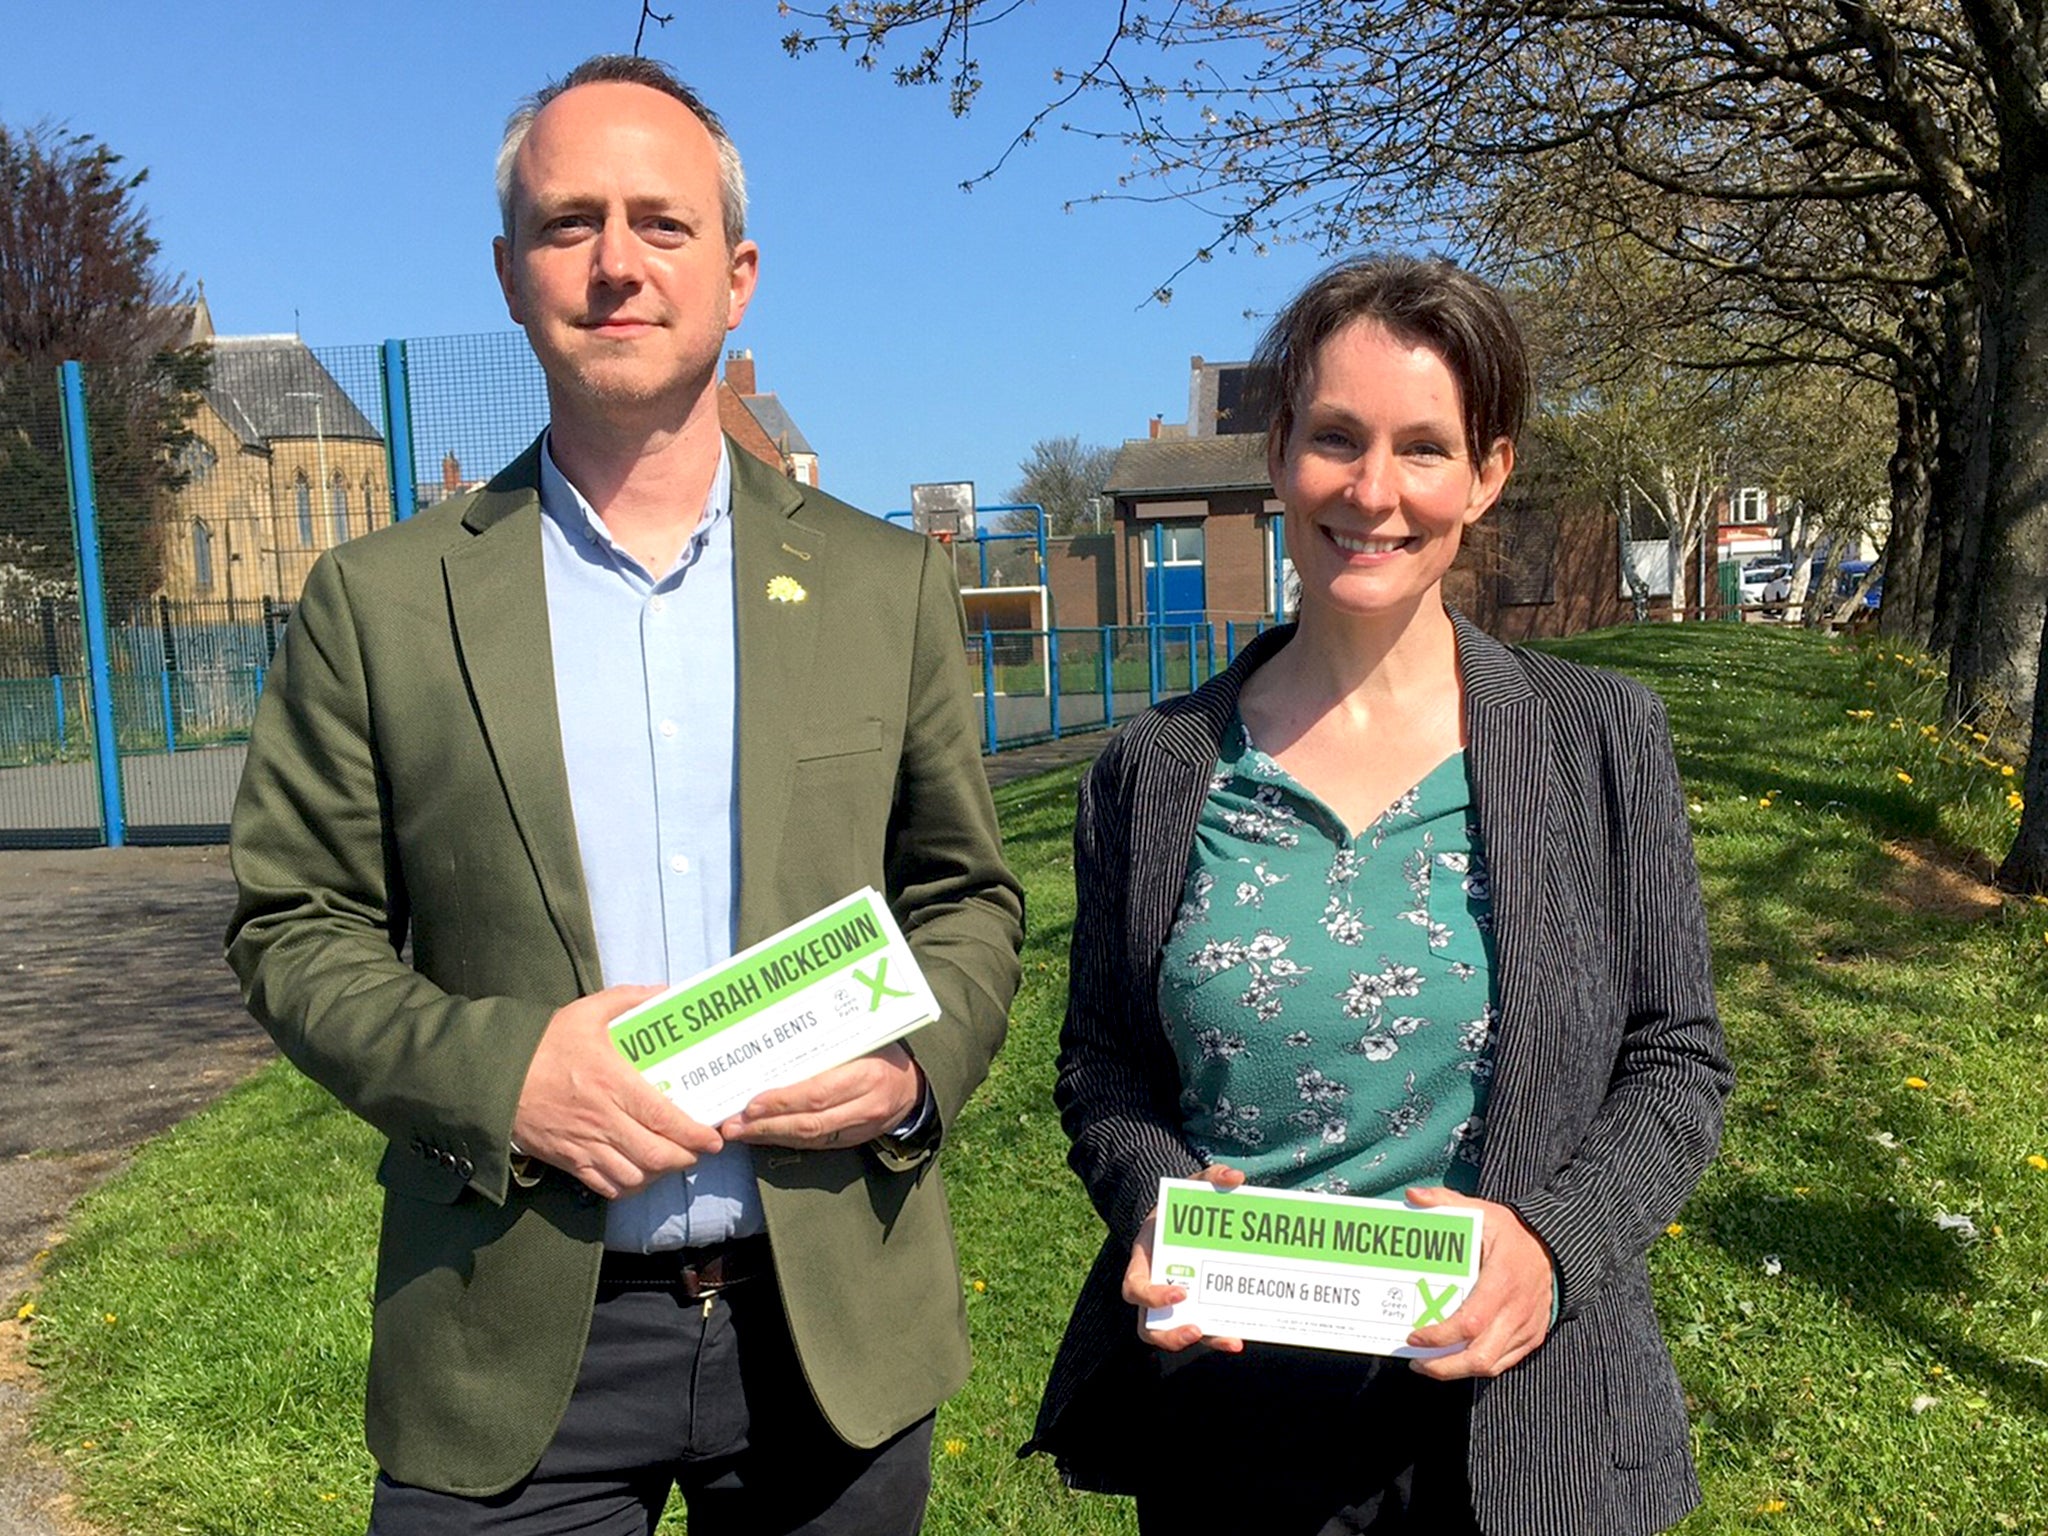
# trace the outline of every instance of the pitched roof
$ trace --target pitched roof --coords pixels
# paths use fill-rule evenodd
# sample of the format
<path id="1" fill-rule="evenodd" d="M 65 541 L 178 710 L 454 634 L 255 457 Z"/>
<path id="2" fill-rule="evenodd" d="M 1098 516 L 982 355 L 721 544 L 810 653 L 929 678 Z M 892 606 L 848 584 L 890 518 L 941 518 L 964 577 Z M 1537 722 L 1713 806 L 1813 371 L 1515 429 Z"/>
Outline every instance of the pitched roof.
<path id="1" fill-rule="evenodd" d="M 1269 490 L 1271 483 L 1267 472 L 1264 434 L 1252 433 L 1169 439 L 1128 439 L 1121 448 L 1104 489 L 1114 495 L 1215 490 Z"/>
<path id="2" fill-rule="evenodd" d="M 815 453 L 775 394 L 771 392 L 738 397 L 769 439 L 786 453 L 811 454 Z"/>
<path id="3" fill-rule="evenodd" d="M 275 439 L 355 439 L 381 442 L 382 436 L 299 337 L 288 335 L 213 337 L 211 378 L 205 396 L 247 447 L 259 447 Z"/>

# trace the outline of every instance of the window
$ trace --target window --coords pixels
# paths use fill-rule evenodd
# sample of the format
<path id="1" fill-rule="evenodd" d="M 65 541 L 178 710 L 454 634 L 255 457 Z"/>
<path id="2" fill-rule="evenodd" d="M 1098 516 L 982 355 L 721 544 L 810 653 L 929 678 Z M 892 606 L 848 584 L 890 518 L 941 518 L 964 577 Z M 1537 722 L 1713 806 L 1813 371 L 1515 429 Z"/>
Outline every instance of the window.
<path id="1" fill-rule="evenodd" d="M 315 540 L 314 520 L 309 482 L 302 470 L 295 475 L 293 489 L 299 540 L 301 547 L 313 547 Z"/>
<path id="2" fill-rule="evenodd" d="M 212 537 L 209 527 L 204 521 L 195 520 L 192 525 L 191 535 L 195 586 L 203 591 L 213 586 L 213 565 L 211 549 Z"/>
<path id="3" fill-rule="evenodd" d="M 350 537 L 348 496 L 347 487 L 339 471 L 331 477 L 329 489 L 330 510 L 333 542 L 337 544 L 344 542 Z"/>
<path id="4" fill-rule="evenodd" d="M 1736 492 L 1732 508 L 1732 521 L 1739 524 L 1762 524 L 1770 521 L 1769 491 L 1760 487 L 1745 487 Z"/>
<path id="5" fill-rule="evenodd" d="M 1546 605 L 1556 602 L 1555 560 L 1562 522 L 1554 506 L 1533 504 L 1519 500 L 1496 507 L 1496 527 L 1499 539 L 1498 601 L 1504 606 Z"/>
<path id="6" fill-rule="evenodd" d="M 1260 518 L 1261 541 L 1264 553 L 1264 583 L 1265 605 L 1270 616 L 1278 622 L 1294 613 L 1299 597 L 1299 579 L 1285 548 L 1283 514 L 1273 513 Z"/>
<path id="7" fill-rule="evenodd" d="M 198 486 L 204 484 L 210 476 L 217 463 L 217 456 L 207 442 L 195 436 L 187 440 L 176 455 L 175 468 L 178 474 L 183 475 L 186 486 Z"/>
<path id="8" fill-rule="evenodd" d="M 374 483 L 366 478 L 362 484 L 363 513 L 366 531 L 374 531 L 379 525 L 378 510 Z"/>
<path id="9" fill-rule="evenodd" d="M 1166 566 L 1200 566 L 1203 562 L 1203 524 L 1199 522 L 1182 523 L 1160 523 L 1146 529 L 1142 540 L 1145 568 L 1151 568 L 1155 562 L 1155 539 L 1152 528 L 1159 530 L 1157 541 Z"/>

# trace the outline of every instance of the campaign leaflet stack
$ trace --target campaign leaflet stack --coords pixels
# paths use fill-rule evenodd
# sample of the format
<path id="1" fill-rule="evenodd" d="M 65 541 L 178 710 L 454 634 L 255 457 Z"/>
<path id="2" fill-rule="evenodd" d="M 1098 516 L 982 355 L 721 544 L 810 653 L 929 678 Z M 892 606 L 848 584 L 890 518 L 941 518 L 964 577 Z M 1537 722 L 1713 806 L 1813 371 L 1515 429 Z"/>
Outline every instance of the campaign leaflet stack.
<path id="1" fill-rule="evenodd" d="M 1152 1277 L 1184 1287 L 1188 1298 L 1172 1307 L 1149 1310 L 1146 1325 L 1159 1331 L 1197 1323 L 1204 1335 L 1414 1358 L 1451 1352 L 1410 1347 L 1405 1341 L 1411 1331 L 1454 1314 L 1477 1278 L 1482 1221 L 1479 1209 L 1411 1207 L 1404 1202 L 1245 1186 L 1224 1192 L 1206 1182 L 1162 1179 Z"/>
<path id="2" fill-rule="evenodd" d="M 671 988 L 609 1024 L 613 1046 L 663 1094 L 701 1123 L 714 1124 L 739 1111 L 760 1092 L 796 1082 L 875 1050 L 937 1019 L 939 1007 L 884 899 L 867 887 Z"/>

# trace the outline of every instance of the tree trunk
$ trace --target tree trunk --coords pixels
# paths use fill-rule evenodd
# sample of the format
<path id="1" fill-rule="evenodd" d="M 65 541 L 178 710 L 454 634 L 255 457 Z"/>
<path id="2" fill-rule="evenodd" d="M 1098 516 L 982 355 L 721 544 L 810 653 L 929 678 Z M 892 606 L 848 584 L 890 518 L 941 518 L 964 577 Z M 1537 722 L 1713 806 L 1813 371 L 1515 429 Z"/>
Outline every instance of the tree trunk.
<path id="1" fill-rule="evenodd" d="M 1885 601 L 1879 613 L 1879 632 L 1884 638 L 1923 650 L 1930 644 L 1932 625 L 1931 593 L 1922 590 L 1923 554 L 1931 504 L 1928 421 L 1920 387 L 1902 371 L 1894 383 L 1898 417 L 1897 442 L 1887 468 L 1890 487 L 1890 526 L 1883 554 Z"/>
<path id="2" fill-rule="evenodd" d="M 2031 720 L 2044 617 L 2048 617 L 2048 154 L 2043 139 L 2008 129 L 2004 142 L 2004 269 L 1997 291 L 1995 320 L 1997 373 L 1985 516 L 1971 587 L 1963 596 L 1972 604 L 1952 661 L 1948 702 L 1955 720 L 1978 722 L 1981 729 L 2024 731 Z"/>
<path id="3" fill-rule="evenodd" d="M 1985 354 L 1994 339 L 1990 317 L 1981 299 L 1952 298 L 1945 306 L 1945 342 L 1942 370 L 1945 383 L 1935 472 L 1933 529 L 1941 542 L 1930 550 L 1935 568 L 1930 643 L 1938 651 L 1953 652 L 1968 609 L 1966 576 L 1973 571 L 1981 530 L 1987 484 L 1994 370 Z"/>
<path id="4" fill-rule="evenodd" d="M 2018 834 L 1995 878 L 2006 889 L 2036 894 L 2048 893 L 2048 687 L 2037 687 L 2026 771 L 2022 778 L 2024 803 Z M 2044 623 L 2036 672 L 2048 671 L 2048 623 Z"/>

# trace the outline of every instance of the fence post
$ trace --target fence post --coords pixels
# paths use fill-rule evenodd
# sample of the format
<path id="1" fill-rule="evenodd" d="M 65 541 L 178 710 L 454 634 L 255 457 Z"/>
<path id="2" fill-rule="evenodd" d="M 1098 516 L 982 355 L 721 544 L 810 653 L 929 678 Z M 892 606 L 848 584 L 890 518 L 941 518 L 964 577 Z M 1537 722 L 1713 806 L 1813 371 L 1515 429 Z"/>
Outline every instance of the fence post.
<path id="1" fill-rule="evenodd" d="M 61 674 L 53 674 L 51 678 L 55 710 L 55 721 L 58 750 L 61 755 L 68 748 L 66 710 L 64 698 L 63 680 Z"/>
<path id="2" fill-rule="evenodd" d="M 173 700 L 172 673 L 167 669 L 160 669 L 160 691 L 164 744 L 166 755 L 174 755 L 176 750 L 176 733 Z"/>
<path id="3" fill-rule="evenodd" d="M 392 494 L 394 521 L 405 521 L 415 514 L 417 503 L 409 396 L 409 377 L 405 341 L 387 338 L 382 347 L 381 367 L 386 424 L 385 444 L 388 476 Z"/>
<path id="4" fill-rule="evenodd" d="M 1057 741 L 1061 737 L 1060 674 L 1060 664 L 1058 630 L 1049 627 L 1044 633 L 1045 637 L 1049 688 L 1049 722 L 1052 738 Z"/>
<path id="5" fill-rule="evenodd" d="M 88 436 L 82 368 L 75 360 L 60 364 L 62 411 L 66 448 L 66 470 L 77 542 L 89 683 L 91 689 L 96 759 L 104 830 L 109 848 L 126 846 L 126 830 L 111 691 L 111 672 L 95 498 Z"/>
<path id="6" fill-rule="evenodd" d="M 1212 621 L 1205 621 L 1203 628 L 1204 642 L 1204 668 L 1205 678 L 1213 678 L 1217 671 L 1215 660 L 1215 635 Z"/>
<path id="7" fill-rule="evenodd" d="M 988 754 L 993 755 L 998 749 L 998 728 L 995 698 L 995 667 L 989 626 L 985 617 L 982 632 L 982 657 L 985 736 Z"/>
<path id="8" fill-rule="evenodd" d="M 1147 627 L 1148 645 L 1148 702 L 1156 707 L 1160 696 L 1161 673 L 1163 664 L 1161 630 L 1155 613 Z"/>
<path id="9" fill-rule="evenodd" d="M 1114 640 L 1112 626 L 1105 625 L 1100 627 L 1100 644 L 1099 661 L 1100 679 L 1103 702 L 1103 725 L 1105 729 L 1112 725 L 1114 720 L 1114 689 L 1113 666 Z"/>

